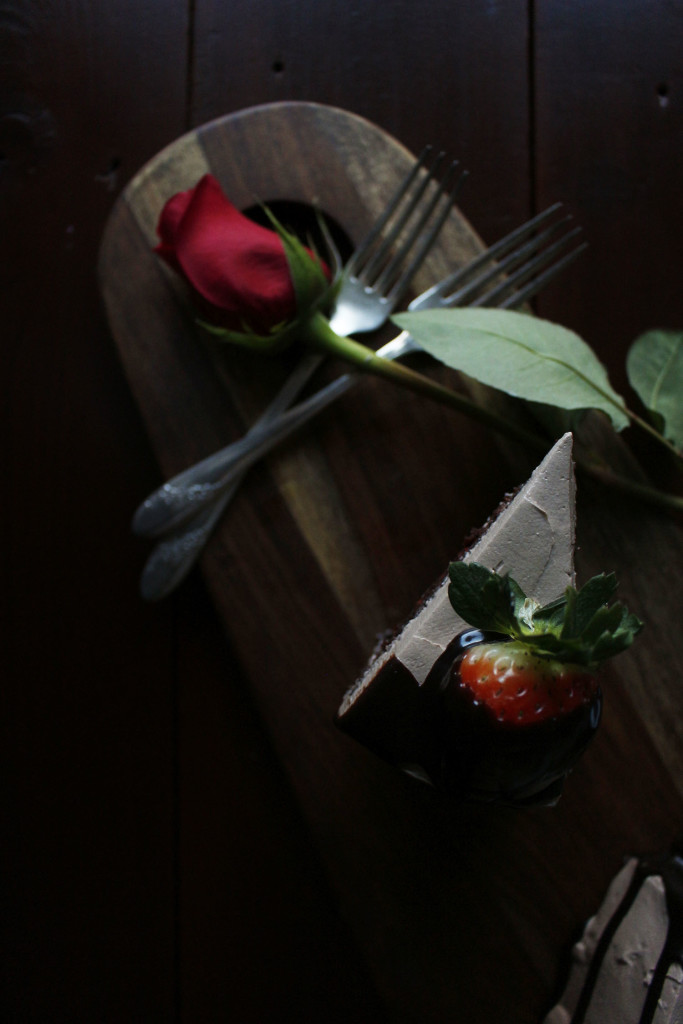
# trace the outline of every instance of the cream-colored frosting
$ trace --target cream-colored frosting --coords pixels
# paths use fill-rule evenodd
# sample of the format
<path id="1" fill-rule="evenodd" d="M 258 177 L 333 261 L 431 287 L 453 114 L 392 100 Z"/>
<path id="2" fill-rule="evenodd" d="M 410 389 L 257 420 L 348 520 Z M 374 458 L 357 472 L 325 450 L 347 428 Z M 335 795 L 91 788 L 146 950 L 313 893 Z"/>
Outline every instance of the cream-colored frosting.
<path id="1" fill-rule="evenodd" d="M 568 585 L 574 582 L 575 504 L 575 485 L 572 457 L 572 435 L 568 432 L 556 443 L 528 481 L 463 559 L 468 562 L 477 562 L 502 574 L 509 573 L 530 596 L 545 604 L 560 596 Z M 420 685 L 424 682 L 432 666 L 454 637 L 468 625 L 453 612 L 448 596 L 448 580 L 444 579 L 435 592 L 382 655 L 369 664 L 363 677 L 349 696 L 351 700 L 369 683 L 379 668 L 393 655 L 411 671 Z"/>
<path id="2" fill-rule="evenodd" d="M 583 1024 L 638 1024 L 647 995 L 648 987 L 666 940 L 669 921 L 664 884 L 660 875 L 652 874 L 645 879 L 634 902 L 617 929 L 604 957 Z M 638 861 L 631 858 L 613 880 L 598 913 L 588 921 L 582 937 L 574 946 L 569 979 L 560 1001 L 545 1018 L 544 1024 L 570 1024 L 587 976 L 590 964 L 603 931 L 617 909 L 630 884 Z M 683 1024 L 683 973 L 679 965 L 674 964 L 669 969 L 662 991 L 653 1024 Z"/>

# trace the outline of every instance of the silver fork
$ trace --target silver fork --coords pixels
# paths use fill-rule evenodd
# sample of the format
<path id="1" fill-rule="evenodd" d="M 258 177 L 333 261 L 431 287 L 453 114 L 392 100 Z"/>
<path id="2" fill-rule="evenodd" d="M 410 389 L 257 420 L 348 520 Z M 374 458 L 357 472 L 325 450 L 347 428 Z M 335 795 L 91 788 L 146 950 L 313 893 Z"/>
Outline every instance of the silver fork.
<path id="1" fill-rule="evenodd" d="M 432 147 L 426 147 L 400 185 L 382 213 L 345 265 L 330 322 L 333 330 L 342 335 L 370 332 L 382 326 L 404 297 L 414 276 L 437 239 L 468 172 L 458 170 L 458 161 L 453 161 L 443 170 L 446 159 L 442 152 L 431 161 Z M 133 533 L 142 536 L 157 536 L 176 526 L 211 496 L 211 489 L 224 473 L 224 449 L 181 472 L 152 493 L 136 510 L 132 523 Z M 319 353 L 305 356 L 271 403 L 242 440 L 228 447 L 230 462 L 256 444 L 284 410 L 289 408 L 324 359 Z M 327 245 L 335 263 L 339 264 L 339 254 L 323 220 L 321 224 Z"/>
<path id="2" fill-rule="evenodd" d="M 585 242 L 566 252 L 569 243 L 581 232 L 579 227 L 564 232 L 553 242 L 552 237 L 563 230 L 571 218 L 567 217 L 538 232 L 562 206 L 558 203 L 509 234 L 470 263 L 419 296 L 408 306 L 411 310 L 462 305 L 519 308 L 574 261 L 586 247 Z M 141 581 L 141 595 L 148 600 L 157 600 L 172 592 L 191 569 L 249 467 L 284 439 L 349 389 L 359 377 L 345 373 L 305 401 L 276 418 L 250 447 L 238 442 L 214 456 L 222 459 L 223 473 L 214 484 L 198 484 L 201 506 L 195 504 L 190 520 L 178 525 L 157 544 L 144 568 Z M 418 346 L 406 331 L 377 350 L 379 355 L 393 360 L 416 350 Z"/>

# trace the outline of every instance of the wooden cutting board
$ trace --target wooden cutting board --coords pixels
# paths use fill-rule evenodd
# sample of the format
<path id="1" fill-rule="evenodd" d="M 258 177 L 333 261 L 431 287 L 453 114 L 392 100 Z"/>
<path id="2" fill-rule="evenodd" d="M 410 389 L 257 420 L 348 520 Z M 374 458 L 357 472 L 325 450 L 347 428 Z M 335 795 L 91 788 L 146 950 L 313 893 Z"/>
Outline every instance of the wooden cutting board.
<path id="1" fill-rule="evenodd" d="M 604 568 L 618 571 L 622 595 L 647 624 L 643 637 L 608 672 L 604 725 L 555 809 L 520 811 L 474 806 L 445 806 L 436 795 L 391 770 L 334 729 L 333 713 L 382 633 L 400 621 L 509 489 L 526 479 L 538 458 L 483 432 L 461 416 L 369 378 L 251 473 L 205 553 L 201 569 L 273 739 L 334 891 L 393 1021 L 536 1021 L 552 999 L 568 944 L 627 853 L 657 850 L 679 836 L 683 806 L 683 655 L 678 624 L 683 603 L 681 531 L 666 516 L 579 481 L 579 580 Z M 282 103 L 244 111 L 208 124 L 177 141 L 148 164 L 129 185 L 111 216 L 101 249 L 100 280 L 113 335 L 165 477 L 242 434 L 284 378 L 297 354 L 268 359 L 224 347 L 199 336 L 170 276 L 150 251 L 162 202 L 210 169 L 237 206 L 247 208 L 259 201 L 316 204 L 352 243 L 359 240 L 405 172 L 413 156 L 377 127 L 344 111 L 307 103 Z M 457 209 L 414 285 L 417 293 L 477 253 L 483 244 Z M 628 465 L 631 457 L 617 440 L 610 458 Z M 417 365 L 443 380 L 450 375 L 417 356 Z M 315 383 L 340 371 L 328 365 Z"/>

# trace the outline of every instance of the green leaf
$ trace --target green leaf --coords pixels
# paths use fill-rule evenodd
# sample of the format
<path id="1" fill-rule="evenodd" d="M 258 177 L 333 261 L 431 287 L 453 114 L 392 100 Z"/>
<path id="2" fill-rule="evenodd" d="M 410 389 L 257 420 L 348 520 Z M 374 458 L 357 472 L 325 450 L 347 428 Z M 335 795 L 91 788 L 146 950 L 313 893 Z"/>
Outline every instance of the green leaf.
<path id="1" fill-rule="evenodd" d="M 551 634 L 559 635 L 562 629 L 566 627 L 566 622 L 571 613 L 572 597 L 577 592 L 570 590 L 568 594 L 547 605 L 540 608 L 535 612 L 533 620 L 534 624 L 537 629 L 541 628 Z"/>
<path id="2" fill-rule="evenodd" d="M 551 405 L 567 410 L 592 408 L 601 410 L 609 416 L 615 429 L 620 430 L 629 424 L 623 399 L 612 389 L 605 369 L 589 346 L 575 333 L 563 327 L 524 313 L 508 310 L 462 308 L 417 311 L 397 315 L 393 319 L 402 329 L 407 330 L 424 349 L 440 361 L 490 386 L 522 399 Z"/>
<path id="3" fill-rule="evenodd" d="M 453 609 L 470 625 L 480 629 L 503 633 L 524 644 L 539 655 L 593 668 L 602 661 L 623 651 L 630 645 L 642 627 L 642 623 L 619 602 L 607 605 L 617 586 L 615 574 L 602 574 L 592 578 L 579 590 L 569 586 L 562 597 L 542 607 L 525 596 L 518 584 L 510 576 L 502 576 L 476 563 L 454 562 L 449 567 L 449 596 Z"/>
<path id="4" fill-rule="evenodd" d="M 578 591 L 571 589 L 567 594 L 567 612 L 561 634 L 563 638 L 577 637 L 584 633 L 593 619 L 613 595 L 617 587 L 616 576 L 612 573 L 597 575 L 590 580 Z"/>
<path id="5" fill-rule="evenodd" d="M 683 449 L 683 332 L 660 330 L 651 330 L 639 336 L 632 345 L 627 356 L 627 372 L 630 383 L 652 415 L 659 430 L 678 447 Z"/>
<path id="6" fill-rule="evenodd" d="M 456 612 L 471 625 L 477 628 L 505 633 L 510 633 L 515 626 L 517 609 L 524 600 L 524 594 L 513 580 L 513 591 L 508 577 L 501 577 L 477 563 L 452 562 L 449 568 L 449 599 Z"/>

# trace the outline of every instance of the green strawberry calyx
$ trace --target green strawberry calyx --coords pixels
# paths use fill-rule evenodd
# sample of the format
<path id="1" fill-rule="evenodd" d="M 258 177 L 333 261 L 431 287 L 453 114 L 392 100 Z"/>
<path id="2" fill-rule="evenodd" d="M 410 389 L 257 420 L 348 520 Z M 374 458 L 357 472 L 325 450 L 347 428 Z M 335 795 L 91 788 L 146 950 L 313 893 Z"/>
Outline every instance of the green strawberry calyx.
<path id="1" fill-rule="evenodd" d="M 454 562 L 449 565 L 449 598 L 454 611 L 472 627 L 504 634 L 519 642 L 539 656 L 586 667 L 593 670 L 601 663 L 628 648 L 644 624 L 620 602 L 608 603 L 618 587 L 614 573 L 596 575 L 578 590 L 572 586 L 567 587 L 563 596 L 545 605 L 527 596 L 517 582 L 508 575 L 500 575 L 477 563 Z"/>

